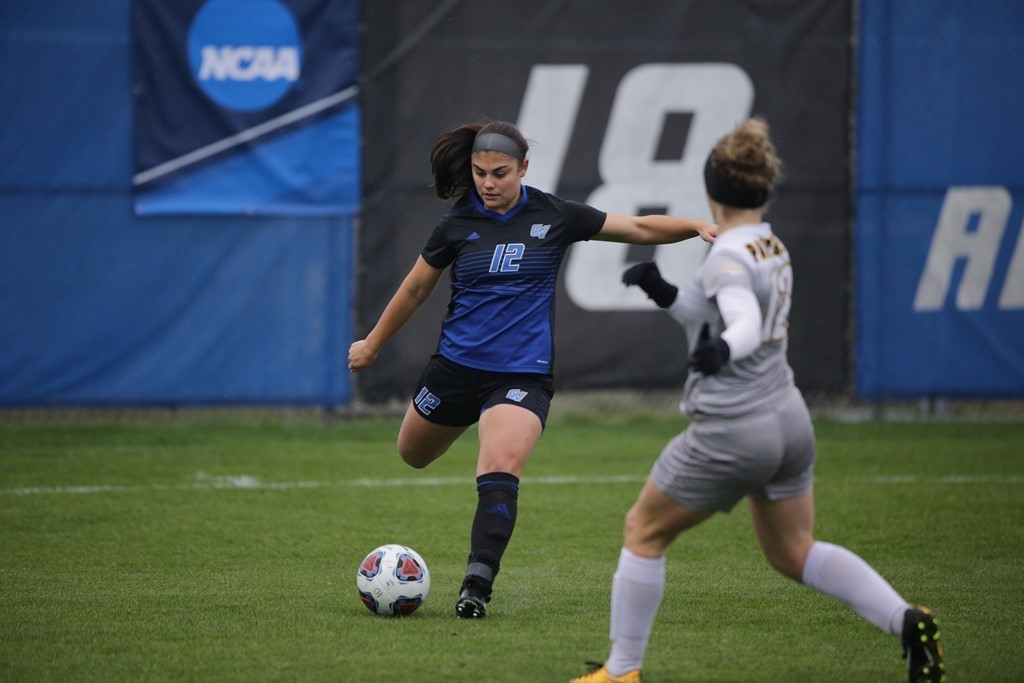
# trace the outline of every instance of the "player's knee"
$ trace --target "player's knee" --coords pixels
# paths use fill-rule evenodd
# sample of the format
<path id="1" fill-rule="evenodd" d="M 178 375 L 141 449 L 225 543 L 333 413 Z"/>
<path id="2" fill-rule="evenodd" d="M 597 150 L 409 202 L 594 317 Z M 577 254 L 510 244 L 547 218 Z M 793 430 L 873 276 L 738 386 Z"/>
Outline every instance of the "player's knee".
<path id="1" fill-rule="evenodd" d="M 806 553 L 797 547 L 785 547 L 787 548 L 766 549 L 764 553 L 766 559 L 771 567 L 780 573 L 797 582 L 802 582 L 803 569 L 806 559 Z"/>
<path id="2" fill-rule="evenodd" d="M 406 464 L 416 469 L 422 469 L 429 465 L 431 461 L 414 454 L 400 453 L 400 455 Z"/>
<path id="3" fill-rule="evenodd" d="M 624 544 L 627 548 L 649 552 L 656 552 L 663 549 L 657 530 L 650 520 L 644 515 L 639 506 L 635 504 L 627 513 L 624 521 L 623 536 Z"/>
<path id="4" fill-rule="evenodd" d="M 628 542 L 637 540 L 638 532 L 640 525 L 640 520 L 636 504 L 627 511 L 624 520 L 623 531 L 624 540 Z"/>
<path id="5" fill-rule="evenodd" d="M 791 559 L 781 555 L 775 554 L 765 556 L 771 567 L 783 575 L 798 581 L 799 574 L 795 572 L 794 565 Z"/>
<path id="6" fill-rule="evenodd" d="M 478 456 L 478 472 L 503 472 L 512 474 L 520 477 L 531 451 L 498 445 L 489 444 L 482 448 Z"/>
<path id="7" fill-rule="evenodd" d="M 443 452 L 437 452 L 414 445 L 415 444 L 404 443 L 400 440 L 398 446 L 399 455 L 406 464 L 417 469 L 422 469 L 426 467 L 440 456 Z"/>
<path id="8" fill-rule="evenodd" d="M 522 471 L 523 467 L 522 460 L 520 459 L 505 457 L 489 457 L 485 460 L 481 460 L 478 464 L 478 471 L 499 472 L 505 472 L 518 475 Z"/>

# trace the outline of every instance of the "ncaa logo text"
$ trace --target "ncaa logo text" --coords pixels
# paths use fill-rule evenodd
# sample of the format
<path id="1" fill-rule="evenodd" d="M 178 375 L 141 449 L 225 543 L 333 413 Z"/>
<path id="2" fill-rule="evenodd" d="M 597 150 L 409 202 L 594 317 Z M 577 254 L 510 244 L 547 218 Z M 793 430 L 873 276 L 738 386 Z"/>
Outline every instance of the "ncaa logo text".
<path id="1" fill-rule="evenodd" d="M 224 108 L 239 111 L 257 111 L 273 105 L 286 95 L 302 75 L 302 48 L 300 31 L 290 11 L 277 0 L 208 0 L 195 15 L 188 32 L 188 60 L 196 82 L 208 97 Z"/>
<path id="2" fill-rule="evenodd" d="M 298 51 L 295 47 L 249 46 L 239 46 L 225 45 L 220 47 L 209 45 L 203 47 L 201 52 L 202 56 L 198 77 L 200 81 L 219 80 L 249 81 L 260 79 L 271 81 L 282 79 L 295 82 L 299 76 L 299 58 Z"/>

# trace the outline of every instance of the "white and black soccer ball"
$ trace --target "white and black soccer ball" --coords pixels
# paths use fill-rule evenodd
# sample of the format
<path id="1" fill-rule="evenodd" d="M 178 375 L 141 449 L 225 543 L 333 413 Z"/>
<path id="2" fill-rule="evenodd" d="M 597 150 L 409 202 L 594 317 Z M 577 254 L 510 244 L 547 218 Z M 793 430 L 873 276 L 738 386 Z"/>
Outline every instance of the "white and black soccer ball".
<path id="1" fill-rule="evenodd" d="M 360 598 L 369 610 L 376 614 L 390 616 L 406 616 L 418 609 L 426 600 L 430 586 L 430 575 L 426 563 L 416 551 L 404 545 L 386 544 L 375 549 L 364 558 L 357 571 L 357 585 Z"/>

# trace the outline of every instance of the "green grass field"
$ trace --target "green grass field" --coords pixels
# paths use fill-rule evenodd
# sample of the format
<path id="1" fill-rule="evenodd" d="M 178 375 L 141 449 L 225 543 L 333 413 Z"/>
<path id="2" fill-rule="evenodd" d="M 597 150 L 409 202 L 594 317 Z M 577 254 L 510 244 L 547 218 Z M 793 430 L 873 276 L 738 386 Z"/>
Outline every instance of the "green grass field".
<path id="1" fill-rule="evenodd" d="M 394 452 L 397 421 L 371 418 L 325 424 L 314 416 L 179 413 L 173 415 L 0 417 L 0 681 L 565 681 L 584 670 L 582 661 L 606 656 L 610 581 L 620 545 L 621 520 L 661 446 L 685 424 L 681 417 L 569 416 L 553 420 L 527 468 L 520 495 L 519 521 L 487 620 L 463 623 L 453 617 L 453 600 L 464 568 L 475 495 L 473 480 L 476 440 L 472 430 L 442 459 L 422 472 L 405 467 Z M 817 537 L 850 547 L 874 566 L 909 600 L 933 606 L 940 618 L 952 682 L 1017 681 L 1024 678 L 1021 632 L 1024 607 L 1024 424 L 849 424 L 818 422 Z M 683 535 L 668 554 L 668 585 L 644 671 L 646 683 L 730 681 L 906 681 L 898 644 L 841 605 L 772 573 L 760 556 L 744 507 Z M 427 559 L 433 586 L 426 605 L 406 620 L 376 617 L 363 607 L 355 591 L 355 571 L 366 552 L 387 541 L 411 545 Z"/>

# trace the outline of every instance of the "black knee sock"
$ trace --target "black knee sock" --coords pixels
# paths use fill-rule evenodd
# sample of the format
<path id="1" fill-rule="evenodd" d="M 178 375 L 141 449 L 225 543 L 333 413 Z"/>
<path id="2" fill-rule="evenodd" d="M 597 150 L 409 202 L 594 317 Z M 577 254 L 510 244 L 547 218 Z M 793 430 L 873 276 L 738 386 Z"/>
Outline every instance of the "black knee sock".
<path id="1" fill-rule="evenodd" d="M 478 502 L 471 533 L 471 550 L 468 561 L 467 574 L 481 577 L 488 585 L 492 582 L 499 569 L 502 556 L 510 540 L 516 522 L 519 479 L 512 474 L 501 472 L 483 474 L 477 478 Z"/>

